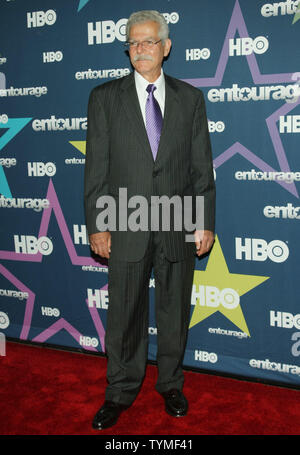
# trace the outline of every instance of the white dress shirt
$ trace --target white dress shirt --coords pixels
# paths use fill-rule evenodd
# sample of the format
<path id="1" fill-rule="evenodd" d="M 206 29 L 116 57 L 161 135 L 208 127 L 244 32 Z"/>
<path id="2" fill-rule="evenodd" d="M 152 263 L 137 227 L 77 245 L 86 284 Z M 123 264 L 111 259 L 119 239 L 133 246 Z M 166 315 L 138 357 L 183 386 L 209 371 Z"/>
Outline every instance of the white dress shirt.
<path id="1" fill-rule="evenodd" d="M 147 93 L 146 89 L 150 82 L 148 81 L 136 71 L 134 71 L 135 82 L 138 98 L 145 125 L 146 125 L 145 110 L 146 102 L 148 95 L 148 91 Z M 161 73 L 158 79 L 152 83 L 156 86 L 156 90 L 153 93 L 155 97 L 159 104 L 162 114 L 164 117 L 165 97 L 165 80 L 162 68 Z"/>

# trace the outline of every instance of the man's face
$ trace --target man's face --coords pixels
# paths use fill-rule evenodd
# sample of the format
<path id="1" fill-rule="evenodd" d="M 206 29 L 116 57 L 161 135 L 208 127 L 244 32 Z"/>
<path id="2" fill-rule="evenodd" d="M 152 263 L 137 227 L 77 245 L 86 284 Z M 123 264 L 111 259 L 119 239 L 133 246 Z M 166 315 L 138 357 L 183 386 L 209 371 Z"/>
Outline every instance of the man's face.
<path id="1" fill-rule="evenodd" d="M 171 46 L 171 42 L 168 38 L 163 46 L 161 40 L 160 42 L 147 49 L 140 45 L 136 47 L 129 47 L 129 53 L 131 62 L 135 69 L 146 79 L 151 83 L 159 77 L 163 60 L 169 53 Z M 133 25 L 130 30 L 129 41 L 139 42 L 150 40 L 155 42 L 160 40 L 158 33 L 159 33 L 159 24 L 153 21 L 150 21 Z"/>

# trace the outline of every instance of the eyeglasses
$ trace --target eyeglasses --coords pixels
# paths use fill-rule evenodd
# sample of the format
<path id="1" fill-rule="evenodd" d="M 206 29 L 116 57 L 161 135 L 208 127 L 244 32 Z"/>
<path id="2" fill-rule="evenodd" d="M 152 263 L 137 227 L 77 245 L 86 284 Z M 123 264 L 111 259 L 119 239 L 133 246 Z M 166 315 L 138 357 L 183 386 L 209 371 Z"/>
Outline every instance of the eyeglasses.
<path id="1" fill-rule="evenodd" d="M 140 44 L 144 49 L 151 49 L 155 45 L 162 41 L 161 39 L 157 41 L 156 42 L 152 40 L 146 40 L 141 42 L 133 41 L 129 41 L 125 43 L 124 42 L 125 47 L 135 49 L 137 49 Z"/>

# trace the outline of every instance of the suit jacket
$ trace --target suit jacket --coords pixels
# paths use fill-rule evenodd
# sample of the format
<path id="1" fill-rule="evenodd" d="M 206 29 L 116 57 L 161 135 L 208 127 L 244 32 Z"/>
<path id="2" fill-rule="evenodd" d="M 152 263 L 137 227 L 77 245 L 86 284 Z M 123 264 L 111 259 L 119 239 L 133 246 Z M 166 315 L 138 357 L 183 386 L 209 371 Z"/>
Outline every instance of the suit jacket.
<path id="1" fill-rule="evenodd" d="M 213 174 L 211 147 L 208 129 L 204 98 L 201 90 L 165 74 L 165 107 L 163 125 L 157 157 L 154 162 L 138 99 L 133 73 L 127 76 L 95 87 L 91 92 L 88 105 L 88 121 L 85 175 L 85 210 L 87 227 L 89 234 L 99 232 L 96 223 L 97 217 L 104 208 L 97 208 L 96 203 L 99 196 L 114 196 L 117 210 L 116 231 L 110 229 L 112 237 L 111 256 L 130 261 L 138 261 L 144 256 L 148 243 L 150 230 L 126 231 L 118 230 L 119 223 L 118 210 L 120 205 L 119 196 L 119 188 L 126 188 L 128 201 L 132 196 L 141 195 L 149 202 L 149 217 L 151 217 L 151 196 L 194 196 L 199 195 L 204 196 L 204 229 L 214 231 L 215 213 L 215 186 Z M 195 243 L 186 242 L 186 229 L 177 231 L 171 221 L 170 231 L 161 231 L 164 254 L 171 261 L 179 261 L 195 253 Z M 128 216 L 136 211 L 137 207 L 128 209 Z"/>

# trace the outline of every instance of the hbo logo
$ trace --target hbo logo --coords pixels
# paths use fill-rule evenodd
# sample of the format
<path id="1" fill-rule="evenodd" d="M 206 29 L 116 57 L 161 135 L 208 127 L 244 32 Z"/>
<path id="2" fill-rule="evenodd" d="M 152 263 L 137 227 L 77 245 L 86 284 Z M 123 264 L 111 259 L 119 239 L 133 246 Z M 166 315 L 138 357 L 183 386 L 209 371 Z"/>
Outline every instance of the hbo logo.
<path id="1" fill-rule="evenodd" d="M 86 336 L 80 336 L 80 340 L 79 341 L 80 345 L 87 347 L 92 347 L 96 348 L 97 347 L 99 343 L 96 337 L 91 338 Z"/>
<path id="2" fill-rule="evenodd" d="M 102 21 L 98 21 L 93 24 L 92 22 L 88 23 L 88 45 L 99 44 L 104 43 L 109 43 L 113 42 L 116 38 L 120 41 L 126 41 L 126 25 L 128 20 L 124 18 L 119 20 L 115 24 L 113 20 Z"/>
<path id="3" fill-rule="evenodd" d="M 36 254 L 40 253 L 43 255 L 50 255 L 53 250 L 53 243 L 48 237 L 42 236 L 37 239 L 35 236 L 15 235 L 14 236 L 15 252 L 25 254 Z"/>
<path id="4" fill-rule="evenodd" d="M 295 328 L 300 329 L 300 314 L 293 315 L 293 314 L 286 312 L 280 312 L 278 311 L 276 312 L 272 310 L 270 312 L 270 325 L 273 326 L 281 327 L 286 328 Z"/>
<path id="5" fill-rule="evenodd" d="M 210 133 L 217 132 L 219 133 L 224 131 L 225 127 L 225 126 L 224 122 L 220 121 L 215 122 L 211 121 L 208 121 L 208 128 Z"/>
<path id="6" fill-rule="evenodd" d="M 1 116 L 0 114 L 0 123 L 6 124 L 8 121 L 8 116 L 6 114 L 2 114 Z"/>
<path id="7" fill-rule="evenodd" d="M 41 311 L 42 315 L 46 316 L 50 316 L 58 317 L 60 316 L 60 312 L 59 309 L 55 308 L 41 306 Z"/>
<path id="8" fill-rule="evenodd" d="M 242 260 L 244 255 L 244 260 L 260 261 L 264 261 L 269 258 L 272 262 L 280 263 L 286 261 L 289 255 L 289 249 L 287 245 L 282 241 L 278 240 L 274 240 L 269 243 L 262 239 L 254 239 L 246 238 L 243 245 L 241 238 L 235 238 L 236 254 L 236 259 Z"/>
<path id="9" fill-rule="evenodd" d="M 193 285 L 192 300 L 192 304 L 195 305 L 198 299 L 200 306 L 217 307 L 221 305 L 225 308 L 230 310 L 235 308 L 239 305 L 240 301 L 239 295 L 234 289 L 230 288 L 225 288 L 221 290 L 216 287 L 212 286 L 207 286 L 199 285 L 199 292 L 196 291 L 196 285 Z"/>
<path id="10" fill-rule="evenodd" d="M 58 62 L 60 62 L 63 58 L 63 53 L 60 51 L 55 51 L 57 52 L 50 51 L 52 52 L 43 52 L 43 63 Z"/>
<path id="11" fill-rule="evenodd" d="M 186 49 L 186 61 L 191 60 L 200 60 L 201 58 L 204 60 L 208 59 L 209 58 L 211 54 L 209 49 L 207 48 L 205 48 L 201 49 L 198 48 L 194 49 Z"/>
<path id="12" fill-rule="evenodd" d="M 51 9 L 45 12 L 43 11 L 38 11 L 30 13 L 29 11 L 27 14 L 27 28 L 36 27 L 41 27 L 45 25 L 49 25 L 50 26 L 54 24 L 56 22 L 57 16 L 55 11 Z"/>
<path id="13" fill-rule="evenodd" d="M 209 353 L 205 351 L 203 351 L 195 350 L 194 358 L 199 361 L 206 362 L 215 363 L 218 361 L 218 357 L 216 353 Z"/>
<path id="14" fill-rule="evenodd" d="M 56 167 L 54 163 L 50 162 L 46 163 L 40 162 L 28 162 L 28 176 L 31 177 L 33 176 L 38 177 L 46 176 L 51 177 L 55 175 L 56 171 Z"/>
<path id="15" fill-rule="evenodd" d="M 254 40 L 249 37 L 243 38 L 233 39 L 229 39 L 229 56 L 234 56 L 235 54 L 239 56 L 242 55 L 249 55 L 253 53 L 253 52 L 257 54 L 261 54 L 265 53 L 268 49 L 269 45 L 268 39 L 262 36 L 257 36 Z"/>
<path id="16" fill-rule="evenodd" d="M 179 14 L 177 12 L 173 12 L 171 13 L 164 13 L 162 14 L 164 17 L 167 23 L 169 23 L 174 24 L 178 22 L 179 18 Z"/>
<path id="17" fill-rule="evenodd" d="M 9 318 L 7 314 L 1 311 L 0 312 L 0 329 L 6 329 L 9 325 L 10 323 Z"/>

